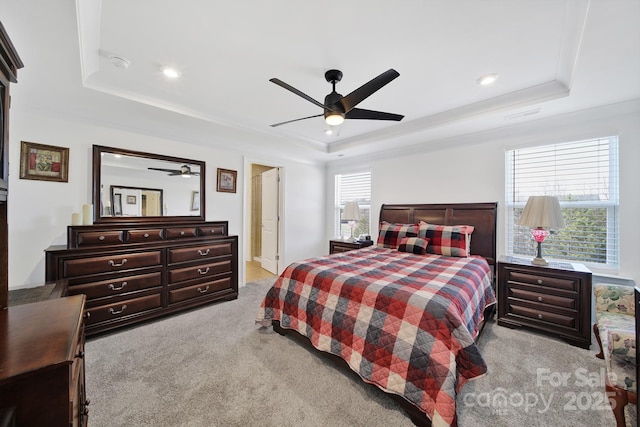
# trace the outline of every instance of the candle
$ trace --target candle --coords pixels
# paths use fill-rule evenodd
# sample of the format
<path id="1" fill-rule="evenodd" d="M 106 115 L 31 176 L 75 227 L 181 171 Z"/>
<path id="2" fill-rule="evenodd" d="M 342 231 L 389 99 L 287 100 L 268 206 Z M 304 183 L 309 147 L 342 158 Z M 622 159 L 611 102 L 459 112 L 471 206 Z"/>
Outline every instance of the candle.
<path id="1" fill-rule="evenodd" d="M 86 225 L 92 225 L 93 223 L 93 205 L 91 204 L 84 204 L 82 208 L 83 220 L 83 224 Z"/>
<path id="2" fill-rule="evenodd" d="M 71 224 L 75 226 L 76 225 L 81 225 L 82 223 L 81 214 L 79 213 L 72 213 L 72 219 Z"/>

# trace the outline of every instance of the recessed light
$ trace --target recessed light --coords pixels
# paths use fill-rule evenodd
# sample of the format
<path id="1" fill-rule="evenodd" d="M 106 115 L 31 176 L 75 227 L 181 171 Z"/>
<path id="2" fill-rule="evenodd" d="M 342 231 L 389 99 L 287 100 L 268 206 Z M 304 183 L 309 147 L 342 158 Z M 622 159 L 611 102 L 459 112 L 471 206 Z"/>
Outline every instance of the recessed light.
<path id="1" fill-rule="evenodd" d="M 162 71 L 165 77 L 172 79 L 176 79 L 176 78 L 180 77 L 181 73 L 177 70 L 171 67 L 164 67 L 163 66 Z"/>
<path id="2" fill-rule="evenodd" d="M 483 86 L 485 86 L 493 84 L 498 78 L 498 74 L 494 73 L 490 74 L 484 75 L 477 79 L 477 83 Z"/>

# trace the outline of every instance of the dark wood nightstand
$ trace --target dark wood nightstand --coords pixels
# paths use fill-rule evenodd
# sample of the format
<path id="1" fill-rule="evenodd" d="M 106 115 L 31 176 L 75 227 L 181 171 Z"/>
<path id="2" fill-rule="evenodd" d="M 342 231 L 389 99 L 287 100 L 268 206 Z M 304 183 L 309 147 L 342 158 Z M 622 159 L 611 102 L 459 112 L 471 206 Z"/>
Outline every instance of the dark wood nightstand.
<path id="1" fill-rule="evenodd" d="M 330 240 L 330 254 L 349 251 L 366 247 L 373 245 L 373 240 L 363 241 L 355 241 L 355 242 L 338 239 Z"/>
<path id="2" fill-rule="evenodd" d="M 532 328 L 561 337 L 573 345 L 588 349 L 591 343 L 591 321 L 592 273 L 582 264 L 566 262 L 552 263 L 544 267 L 531 265 L 530 260 L 516 257 L 501 257 L 498 263 L 498 325 L 514 328 L 523 326 Z"/>

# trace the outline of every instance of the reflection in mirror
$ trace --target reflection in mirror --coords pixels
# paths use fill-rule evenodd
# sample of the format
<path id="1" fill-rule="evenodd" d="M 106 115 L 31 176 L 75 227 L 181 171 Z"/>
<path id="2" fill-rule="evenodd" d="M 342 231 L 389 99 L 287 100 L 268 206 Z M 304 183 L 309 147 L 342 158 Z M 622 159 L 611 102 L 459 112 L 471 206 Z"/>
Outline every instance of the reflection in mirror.
<path id="1" fill-rule="evenodd" d="M 172 219 L 189 220 L 204 220 L 204 162 L 192 160 L 99 146 L 94 146 L 94 204 L 96 222 L 155 222 Z M 193 199 L 195 193 L 200 197 L 196 204 Z"/>
<path id="2" fill-rule="evenodd" d="M 110 186 L 110 200 L 103 201 L 103 216 L 152 216 L 163 216 L 163 189 L 157 189 L 115 186 Z"/>

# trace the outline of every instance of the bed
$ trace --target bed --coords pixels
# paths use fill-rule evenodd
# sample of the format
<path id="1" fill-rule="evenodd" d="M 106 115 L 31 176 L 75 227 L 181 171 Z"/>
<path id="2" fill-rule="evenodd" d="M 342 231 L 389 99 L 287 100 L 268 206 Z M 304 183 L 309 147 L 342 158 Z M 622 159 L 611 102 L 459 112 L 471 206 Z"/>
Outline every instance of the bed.
<path id="1" fill-rule="evenodd" d="M 364 381 L 381 389 L 400 404 L 415 424 L 421 426 L 457 426 L 456 395 L 467 381 L 485 375 L 487 367 L 476 344 L 486 318 L 491 315 L 495 304 L 494 284 L 496 253 L 496 203 L 467 203 L 463 204 L 424 204 L 382 205 L 379 217 L 382 239 L 371 247 L 292 263 L 278 278 L 265 297 L 257 315 L 256 322 L 263 325 L 271 324 L 277 333 L 290 335 L 357 373 Z M 424 253 L 425 248 L 432 249 L 443 243 L 431 233 L 431 247 L 425 245 L 427 224 L 439 224 L 446 230 L 459 230 L 461 224 L 472 230 L 470 242 L 462 252 Z M 402 239 L 388 241 L 387 229 L 409 231 Z"/>

